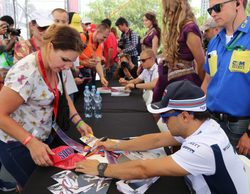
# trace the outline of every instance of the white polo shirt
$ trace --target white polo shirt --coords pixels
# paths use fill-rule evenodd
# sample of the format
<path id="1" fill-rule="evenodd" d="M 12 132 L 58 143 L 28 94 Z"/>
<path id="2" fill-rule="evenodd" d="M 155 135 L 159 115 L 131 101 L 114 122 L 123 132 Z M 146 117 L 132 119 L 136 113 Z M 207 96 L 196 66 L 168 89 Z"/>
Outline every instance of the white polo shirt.
<path id="1" fill-rule="evenodd" d="M 155 79 L 159 77 L 158 70 L 158 65 L 155 63 L 149 70 L 145 69 L 142 72 L 138 77 L 139 79 L 144 81 L 144 83 L 148 83 Z"/>
<path id="2" fill-rule="evenodd" d="M 171 156 L 176 163 L 191 174 L 186 177 L 191 184 L 193 189 L 195 190 L 197 194 L 223 193 L 228 194 L 244 194 L 249 193 L 249 189 L 247 180 L 247 176 L 242 162 L 238 156 L 234 151 L 225 133 L 214 120 L 211 119 L 204 122 L 197 131 L 185 139 L 176 136 L 176 140 L 182 143 L 181 149 Z"/>

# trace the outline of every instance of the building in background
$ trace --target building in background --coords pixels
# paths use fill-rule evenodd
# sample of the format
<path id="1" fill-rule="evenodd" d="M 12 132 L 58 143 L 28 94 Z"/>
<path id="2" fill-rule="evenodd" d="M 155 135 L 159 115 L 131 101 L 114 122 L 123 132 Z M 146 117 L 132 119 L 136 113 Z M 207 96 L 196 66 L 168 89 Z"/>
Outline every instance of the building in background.
<path id="1" fill-rule="evenodd" d="M 200 10 L 201 16 L 205 17 L 205 19 L 207 15 L 207 11 L 209 4 L 209 0 L 201 0 L 201 6 Z"/>
<path id="2" fill-rule="evenodd" d="M 49 13 L 55 8 L 62 8 L 68 11 L 72 11 L 81 13 L 82 11 L 81 0 L 44 0 L 40 1 L 34 0 L 0 0 L 0 16 L 5 15 L 9 15 L 14 18 L 15 22 L 16 28 L 20 28 L 22 33 L 21 34 L 25 39 L 28 38 L 28 34 L 29 34 L 27 30 L 28 28 L 28 23 L 30 20 L 30 16 L 33 12 L 43 10 L 41 11 L 45 11 Z"/>

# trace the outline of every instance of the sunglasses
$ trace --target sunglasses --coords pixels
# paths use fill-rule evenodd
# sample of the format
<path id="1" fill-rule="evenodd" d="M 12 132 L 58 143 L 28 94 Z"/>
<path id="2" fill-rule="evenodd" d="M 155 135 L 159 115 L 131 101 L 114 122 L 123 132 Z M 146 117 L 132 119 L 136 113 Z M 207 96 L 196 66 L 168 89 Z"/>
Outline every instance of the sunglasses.
<path id="1" fill-rule="evenodd" d="M 147 61 L 147 60 L 151 58 L 152 57 L 148 57 L 148 58 L 138 60 L 141 61 L 143 63 Z"/>
<path id="2" fill-rule="evenodd" d="M 230 2 L 235 1 L 237 0 L 230 0 L 220 3 L 216 4 L 212 7 L 208 8 L 207 11 L 211 16 L 212 12 L 212 11 L 216 11 L 214 12 L 217 13 L 221 12 L 222 5 L 223 5 Z"/>
<path id="3" fill-rule="evenodd" d="M 37 26 L 38 31 L 41 32 L 46 31 L 47 30 L 49 26 L 41 27 Z"/>
<path id="4" fill-rule="evenodd" d="M 162 122 L 165 123 L 166 123 L 168 118 L 173 116 L 177 116 L 182 113 L 180 111 L 176 111 L 174 112 L 168 113 L 160 114 L 161 119 L 162 117 Z"/>

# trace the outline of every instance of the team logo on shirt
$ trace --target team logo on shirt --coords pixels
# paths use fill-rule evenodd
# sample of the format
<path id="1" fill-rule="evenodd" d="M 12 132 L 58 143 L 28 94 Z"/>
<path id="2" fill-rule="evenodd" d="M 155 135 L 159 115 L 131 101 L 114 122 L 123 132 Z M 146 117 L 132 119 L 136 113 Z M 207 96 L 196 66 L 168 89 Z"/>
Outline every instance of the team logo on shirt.
<path id="1" fill-rule="evenodd" d="M 241 70 L 245 69 L 245 62 L 243 61 L 233 61 L 232 63 L 232 67 L 235 69 Z"/>

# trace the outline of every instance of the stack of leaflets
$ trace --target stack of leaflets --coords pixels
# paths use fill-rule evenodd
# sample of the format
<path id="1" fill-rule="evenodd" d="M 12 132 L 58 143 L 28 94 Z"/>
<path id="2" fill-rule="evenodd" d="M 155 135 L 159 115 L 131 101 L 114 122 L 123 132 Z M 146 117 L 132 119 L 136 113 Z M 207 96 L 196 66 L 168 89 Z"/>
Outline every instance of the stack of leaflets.
<path id="1" fill-rule="evenodd" d="M 112 87 L 113 90 L 111 90 L 111 96 L 129 96 L 131 91 L 129 90 L 125 90 L 125 87 Z"/>
<path id="2" fill-rule="evenodd" d="M 127 194 L 141 194 L 145 193 L 150 186 L 155 182 L 157 181 L 159 177 L 153 177 L 153 178 L 137 180 L 130 180 L 124 181 L 126 180 L 121 180 L 117 182 L 116 181 L 117 189 L 121 192 Z"/>
<path id="3" fill-rule="evenodd" d="M 98 87 L 97 90 L 98 92 L 99 90 L 100 94 L 104 94 L 111 93 L 111 87 Z"/>
<path id="4" fill-rule="evenodd" d="M 129 96 L 131 91 L 132 90 L 125 90 L 125 87 L 101 87 L 97 88 L 97 92 L 98 90 L 99 92 L 104 94 L 105 93 L 111 93 L 111 96 Z"/>
<path id="5" fill-rule="evenodd" d="M 72 171 L 66 170 L 64 171 L 63 171 L 53 175 L 52 178 L 59 183 L 57 183 L 48 187 L 48 189 L 51 193 L 56 194 L 97 194 L 106 194 L 107 191 L 111 182 L 111 178 L 101 178 L 97 176 L 93 176 L 84 174 L 78 175 Z"/>
<path id="6" fill-rule="evenodd" d="M 159 177 L 153 177 L 153 178 L 137 180 L 126 180 L 128 181 L 122 180 L 116 182 L 117 188 L 120 192 L 127 194 L 141 194 L 145 193 L 150 186 L 155 182 L 157 181 Z M 164 150 L 164 148 L 157 148 L 159 149 L 155 149 L 141 152 L 142 151 L 136 151 L 138 152 L 132 151 L 134 152 L 127 151 L 122 153 L 118 159 L 118 163 L 121 163 L 132 160 L 142 160 L 160 158 L 166 156 L 166 154 Z"/>
<path id="7" fill-rule="evenodd" d="M 166 155 L 164 148 L 156 148 L 158 149 L 154 149 L 146 151 L 126 151 L 121 154 L 118 159 L 118 163 L 122 163 L 126 161 L 135 160 L 141 160 L 152 159 L 159 158 L 167 156 Z"/>
<path id="8" fill-rule="evenodd" d="M 117 158 L 117 155 L 113 155 L 113 152 L 109 152 L 104 150 L 97 150 L 95 144 L 97 141 L 103 139 L 101 138 L 99 139 L 95 137 L 96 136 L 89 134 L 91 135 L 81 137 L 80 140 L 85 144 L 90 147 L 91 147 L 90 152 L 91 150 L 91 154 L 88 152 L 87 156 L 85 153 L 85 157 L 86 155 L 88 159 L 95 159 L 99 161 L 99 162 L 110 163 L 117 163 L 116 156 Z"/>
<path id="9" fill-rule="evenodd" d="M 82 136 L 80 139 L 82 142 L 92 148 L 98 140 L 99 139 L 94 136 L 95 135 L 90 134 L 87 136 Z"/>

